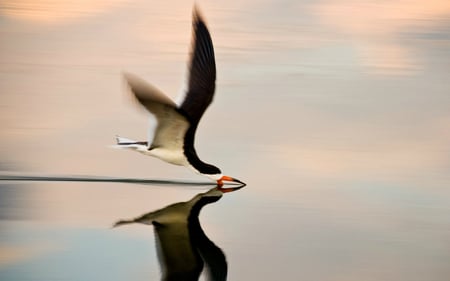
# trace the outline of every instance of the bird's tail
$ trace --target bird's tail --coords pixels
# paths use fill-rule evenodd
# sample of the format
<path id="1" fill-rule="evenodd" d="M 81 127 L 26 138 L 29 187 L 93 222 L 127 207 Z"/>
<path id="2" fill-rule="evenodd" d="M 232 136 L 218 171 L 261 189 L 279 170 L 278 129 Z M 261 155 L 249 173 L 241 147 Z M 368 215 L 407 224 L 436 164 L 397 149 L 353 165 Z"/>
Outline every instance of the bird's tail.
<path id="1" fill-rule="evenodd" d="M 147 147 L 148 146 L 148 142 L 144 141 L 137 141 L 133 140 L 118 136 L 116 136 L 116 145 L 111 146 L 114 148 L 128 148 L 135 149 L 142 148 L 143 146 Z"/>
<path id="2" fill-rule="evenodd" d="M 157 224 L 157 222 L 155 222 L 155 220 L 161 213 L 159 209 L 158 211 L 156 211 L 148 213 L 136 218 L 127 220 L 120 220 L 113 224 L 113 228 L 124 225 L 135 223 L 139 223 L 148 225 Z"/>

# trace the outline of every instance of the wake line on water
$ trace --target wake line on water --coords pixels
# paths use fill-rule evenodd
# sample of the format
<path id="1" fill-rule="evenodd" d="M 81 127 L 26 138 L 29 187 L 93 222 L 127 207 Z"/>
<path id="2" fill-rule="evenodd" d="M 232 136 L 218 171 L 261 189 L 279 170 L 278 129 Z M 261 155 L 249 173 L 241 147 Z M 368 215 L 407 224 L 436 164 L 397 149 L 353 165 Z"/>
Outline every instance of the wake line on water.
<path id="1" fill-rule="evenodd" d="M 172 180 L 150 179 L 128 178 L 107 177 L 99 176 L 76 176 L 72 175 L 66 176 L 53 176 L 31 175 L 16 175 L 0 174 L 0 181 L 25 181 L 48 182 L 100 182 L 123 183 L 143 184 L 150 185 L 168 185 L 177 186 L 181 185 L 186 186 L 209 186 L 214 185 L 214 183 L 204 182 L 198 182 L 182 181 Z"/>

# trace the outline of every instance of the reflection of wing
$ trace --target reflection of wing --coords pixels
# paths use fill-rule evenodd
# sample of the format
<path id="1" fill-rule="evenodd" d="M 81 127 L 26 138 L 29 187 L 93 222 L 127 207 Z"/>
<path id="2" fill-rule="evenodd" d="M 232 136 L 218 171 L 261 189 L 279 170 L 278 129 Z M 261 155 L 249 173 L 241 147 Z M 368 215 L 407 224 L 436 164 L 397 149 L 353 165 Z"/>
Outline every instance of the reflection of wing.
<path id="1" fill-rule="evenodd" d="M 179 113 L 175 103 L 168 97 L 156 88 L 139 78 L 126 72 L 124 75 L 132 92 L 136 98 L 149 112 L 153 113 L 157 120 L 157 126 L 153 135 L 154 136 L 150 146 L 151 148 L 158 147 L 164 147 L 172 150 L 181 149 L 183 145 L 184 136 L 189 126 L 189 124 L 185 117 Z"/>
<path id="2" fill-rule="evenodd" d="M 226 280 L 227 272 L 227 263 L 223 251 L 212 242 L 205 234 L 200 225 L 198 217 L 201 210 L 205 205 L 218 201 L 224 193 L 216 187 L 207 192 L 198 194 L 193 198 L 186 202 L 175 203 L 164 208 L 144 215 L 135 219 L 129 220 L 123 220 L 116 223 L 115 226 L 131 223 L 153 224 L 155 230 L 158 249 L 158 255 L 162 269 L 163 275 L 162 280 L 198 280 L 205 263 L 210 280 Z"/>
<path id="3" fill-rule="evenodd" d="M 180 107 L 181 111 L 188 116 L 190 122 L 195 125 L 197 124 L 205 111 L 212 101 L 215 89 L 216 71 L 214 51 L 211 37 L 204 21 L 195 9 L 194 14 L 194 24 L 193 22 L 194 33 L 189 70 L 188 90 L 184 100 Z"/>
<path id="4" fill-rule="evenodd" d="M 163 274 L 162 280 L 198 280 L 203 268 L 203 261 L 192 243 L 187 225 L 187 221 L 183 222 L 164 224 L 154 223 L 157 244 L 158 255 Z"/>
<path id="5" fill-rule="evenodd" d="M 164 208 L 144 215 L 135 219 L 129 220 L 123 220 L 116 223 L 115 226 L 131 223 L 153 224 L 155 230 L 158 255 L 163 275 L 161 280 L 198 280 L 203 267 L 203 262 L 197 251 L 193 247 L 189 231 L 187 217 L 191 208 L 190 201 L 170 205 Z"/>
<path id="6" fill-rule="evenodd" d="M 195 208 L 195 205 L 191 211 L 189 228 L 192 239 L 206 267 L 207 280 L 221 281 L 227 279 L 227 263 L 225 255 L 222 250 L 207 237 L 200 225 L 199 219 L 198 219 L 201 208 Z M 222 195 L 217 190 L 213 189 L 203 195 L 200 201 L 197 205 L 201 206 L 218 201 Z"/>

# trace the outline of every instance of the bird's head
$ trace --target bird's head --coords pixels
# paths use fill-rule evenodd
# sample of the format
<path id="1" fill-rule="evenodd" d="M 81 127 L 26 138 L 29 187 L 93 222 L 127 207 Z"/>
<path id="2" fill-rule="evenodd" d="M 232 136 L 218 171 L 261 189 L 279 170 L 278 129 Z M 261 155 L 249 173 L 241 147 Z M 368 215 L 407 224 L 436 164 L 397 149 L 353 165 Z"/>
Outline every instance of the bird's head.
<path id="1" fill-rule="evenodd" d="M 224 181 L 237 183 L 238 184 L 245 185 L 245 183 L 235 178 L 228 176 L 223 175 L 220 169 L 214 165 L 203 163 L 203 168 L 204 172 L 200 173 L 203 175 L 209 178 L 217 183 L 218 187 L 222 187 L 224 185 Z"/>

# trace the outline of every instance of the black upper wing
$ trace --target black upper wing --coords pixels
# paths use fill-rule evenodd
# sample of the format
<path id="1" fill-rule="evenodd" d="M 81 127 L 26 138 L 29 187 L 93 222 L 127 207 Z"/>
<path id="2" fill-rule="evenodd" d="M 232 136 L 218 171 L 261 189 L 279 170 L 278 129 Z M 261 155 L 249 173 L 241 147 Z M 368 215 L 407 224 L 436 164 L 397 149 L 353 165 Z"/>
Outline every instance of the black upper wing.
<path id="1" fill-rule="evenodd" d="M 193 40 L 191 54 L 189 69 L 188 90 L 184 100 L 179 108 L 187 117 L 192 125 L 196 127 L 197 124 L 208 106 L 212 102 L 215 88 L 216 72 L 215 59 L 213 46 L 210 34 L 204 21 L 198 11 L 194 9 L 193 26 L 193 31 L 194 35 Z"/>

